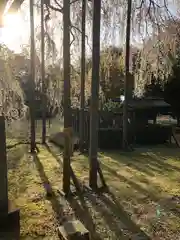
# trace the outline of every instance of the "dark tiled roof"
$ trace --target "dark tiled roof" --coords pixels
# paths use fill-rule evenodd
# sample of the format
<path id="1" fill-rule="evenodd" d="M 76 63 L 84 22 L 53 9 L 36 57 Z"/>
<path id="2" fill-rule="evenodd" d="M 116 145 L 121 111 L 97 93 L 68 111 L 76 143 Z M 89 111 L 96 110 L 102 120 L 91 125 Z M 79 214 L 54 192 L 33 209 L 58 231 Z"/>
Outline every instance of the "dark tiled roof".
<path id="1" fill-rule="evenodd" d="M 158 98 L 154 99 L 156 98 L 152 99 L 142 99 L 134 100 L 130 100 L 128 106 L 129 104 L 129 107 L 138 109 L 149 108 L 154 108 L 154 107 L 156 108 L 161 107 L 159 108 L 169 107 L 171 106 L 162 99 L 156 99 Z"/>

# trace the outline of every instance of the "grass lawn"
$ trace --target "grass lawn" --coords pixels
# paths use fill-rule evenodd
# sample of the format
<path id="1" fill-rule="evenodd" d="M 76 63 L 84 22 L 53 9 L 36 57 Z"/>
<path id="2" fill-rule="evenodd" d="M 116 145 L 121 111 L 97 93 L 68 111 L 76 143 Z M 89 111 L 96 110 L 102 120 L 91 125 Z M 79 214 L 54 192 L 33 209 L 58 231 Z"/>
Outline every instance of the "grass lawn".
<path id="1" fill-rule="evenodd" d="M 62 198 L 58 191 L 62 186 L 62 167 L 60 159 L 62 156 L 58 148 L 51 145 L 47 148 L 38 144 L 39 152 L 36 156 L 30 156 L 28 153 L 27 145 L 18 145 L 8 150 L 9 197 L 21 210 L 21 233 L 22 239 L 41 239 L 54 240 L 58 239 L 56 231 L 57 226 L 63 222 L 66 218 L 79 218 L 89 230 L 92 234 L 93 240 L 98 239 L 126 239 L 139 240 L 143 239 L 164 240 L 180 239 L 180 170 L 180 153 L 179 149 L 175 148 L 155 147 L 157 148 L 140 148 L 131 153 L 113 152 L 103 152 L 99 153 L 99 157 L 101 165 L 107 184 L 110 188 L 110 192 L 98 195 L 87 191 L 80 197 L 75 197 L 68 202 Z M 88 183 L 88 160 L 86 156 L 75 154 L 72 160 L 72 166 L 77 177 L 83 182 Z M 47 199 L 45 188 L 48 183 L 53 192 L 53 197 Z"/>

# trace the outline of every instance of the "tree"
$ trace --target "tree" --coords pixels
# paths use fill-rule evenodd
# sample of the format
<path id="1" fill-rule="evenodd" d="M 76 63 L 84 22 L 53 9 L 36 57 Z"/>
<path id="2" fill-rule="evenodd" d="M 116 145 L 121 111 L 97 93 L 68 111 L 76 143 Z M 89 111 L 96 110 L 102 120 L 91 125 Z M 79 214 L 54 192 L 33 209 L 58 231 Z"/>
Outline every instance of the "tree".
<path id="1" fill-rule="evenodd" d="M 31 126 L 31 150 L 32 154 L 35 150 L 36 146 L 36 139 L 35 120 L 35 51 L 34 26 L 34 0 L 30 0 L 30 7 L 29 11 L 30 15 L 30 33 L 31 42 L 30 47 L 31 45 L 30 52 L 30 58 L 31 62 L 30 75 L 31 80 L 30 83 L 30 88 L 32 92 L 32 93 L 30 97 L 30 108 Z"/>
<path id="2" fill-rule="evenodd" d="M 132 35 L 143 35 L 143 39 L 144 45 L 149 45 L 149 40 L 155 42 L 160 32 L 162 36 L 168 22 L 173 22 L 174 18 L 168 6 L 169 0 L 156 2 L 149 0 L 145 1 L 133 1 L 131 22 L 131 26 Z M 125 22 L 126 16 L 127 2 L 123 0 L 102 0 L 101 11 L 101 22 L 103 30 L 102 41 L 106 47 L 111 43 L 118 34 L 123 43 L 125 38 L 123 38 L 126 25 Z M 46 37 L 51 48 L 45 50 L 49 52 L 51 50 L 56 51 L 56 58 L 62 55 L 61 51 L 57 53 L 57 48 L 55 38 L 55 34 L 62 30 L 62 17 L 63 9 L 61 0 L 56 1 L 52 0 L 51 2 L 47 1 L 46 4 L 46 19 L 47 21 L 45 33 Z M 71 53 L 74 58 L 79 58 L 81 35 L 81 17 L 82 10 L 81 1 L 76 0 L 70 2 L 72 11 L 70 26 L 71 40 Z M 152 64 L 151 57 L 149 60 L 149 50 L 146 51 L 145 46 L 142 52 L 141 50 L 141 63 L 135 77 L 137 81 L 135 92 L 139 94 L 143 94 L 144 85 L 147 80 L 150 79 L 151 71 L 149 74 L 147 70 Z M 86 18 L 86 37 L 87 47 L 86 49 L 91 51 L 89 44 L 92 40 L 91 32 L 92 26 L 92 1 L 87 1 Z M 163 58 L 157 53 L 157 49 L 163 52 L 164 46 L 159 46 L 158 48 L 150 46 L 150 51 L 156 49 L 155 53 L 152 54 L 156 57 L 156 61 L 153 60 L 154 66 L 159 65 L 158 69 L 168 68 L 168 64 L 164 64 Z M 159 74 L 163 75 L 163 71 L 155 70 Z M 62 45 L 62 39 L 61 37 L 59 44 Z M 165 38 L 165 36 L 159 45 L 161 45 Z M 47 23 L 51 20 L 51 24 Z"/>
<path id="3" fill-rule="evenodd" d="M 24 99 L 23 92 L 19 83 L 17 80 L 17 75 L 16 75 L 21 68 L 22 67 L 21 62 L 17 61 L 16 57 L 17 55 L 15 54 L 4 45 L 0 45 L 0 75 L 0 90 L 1 88 L 0 97 L 1 111 L 11 122 L 13 119 L 17 119 L 23 115 L 24 107 L 23 109 L 24 103 Z"/>
<path id="4" fill-rule="evenodd" d="M 82 31 L 81 38 L 81 82 L 80 86 L 81 84 L 80 90 L 81 88 L 80 95 L 80 127 L 79 125 L 80 133 L 80 147 L 81 153 L 84 149 L 84 117 L 85 99 L 85 79 L 86 71 L 85 67 L 86 49 L 85 41 L 86 35 L 85 37 L 86 31 L 86 0 L 82 0 L 82 8 L 81 31 Z"/>
<path id="5" fill-rule="evenodd" d="M 124 95 L 125 97 L 123 105 L 123 148 L 126 149 L 129 147 L 128 144 L 128 103 L 129 99 L 128 92 L 129 85 L 130 71 L 129 66 L 130 68 L 130 46 L 131 28 L 131 23 L 132 5 L 132 0 L 128 0 L 127 13 L 127 17 L 126 15 L 127 20 L 126 29 L 126 46 L 125 65 L 125 72 L 124 91 Z"/>
<path id="6" fill-rule="evenodd" d="M 161 85 L 164 86 L 164 80 L 166 81 L 167 77 L 171 74 L 173 63 L 174 65 L 174 58 L 176 54 L 176 51 L 179 45 L 179 39 L 180 34 L 179 29 L 180 24 L 179 19 L 169 19 L 164 21 L 163 25 L 159 27 L 158 31 L 144 41 L 144 45 L 140 52 L 140 63 L 136 75 L 137 85 L 135 90 L 136 94 L 140 96 L 143 95 L 145 88 L 145 84 L 150 84 L 151 80 L 151 76 L 153 72 L 155 77 L 161 79 Z"/>
<path id="7" fill-rule="evenodd" d="M 42 118 L 42 143 L 45 144 L 46 142 L 46 112 L 47 106 L 46 97 L 46 93 L 47 87 L 46 89 L 45 74 L 45 41 L 44 37 L 45 33 L 44 28 L 44 0 L 41 0 L 41 70 L 42 88 L 42 102 L 43 108 L 42 106 L 43 111 Z"/>
<path id="8" fill-rule="evenodd" d="M 171 77 L 170 75 L 166 84 L 165 83 L 164 93 L 164 97 L 166 101 L 170 104 L 174 113 L 178 120 L 178 125 L 180 124 L 180 120 L 179 122 L 180 116 L 180 108 L 179 104 L 180 98 L 180 78 L 179 80 L 180 72 L 180 52 L 178 51 L 177 50 L 175 61 L 172 68 L 172 72 Z"/>
<path id="9" fill-rule="evenodd" d="M 114 46 L 110 46 L 103 49 L 100 53 L 100 95 L 103 95 L 105 98 L 107 100 L 111 98 L 119 97 L 123 92 L 124 72 L 124 58 L 122 49 L 118 48 Z M 90 94 L 90 83 L 92 75 L 92 60 L 87 58 L 86 63 L 86 73 L 87 71 L 85 88 L 86 96 L 85 94 L 86 100 L 89 98 Z"/>
<path id="10" fill-rule="evenodd" d="M 109 46 L 100 51 L 100 86 L 99 93 L 100 97 L 107 101 L 109 99 L 117 98 L 124 93 L 124 83 L 125 69 L 124 54 L 123 49 L 115 46 Z M 80 63 L 78 60 L 71 69 L 71 86 L 72 106 L 80 107 L 78 102 L 80 98 Z M 86 71 L 85 82 L 85 101 L 87 102 L 90 97 L 91 91 L 92 66 L 92 58 L 87 58 L 86 61 L 86 68 L 85 66 Z M 130 69 L 132 70 L 130 76 L 130 81 L 133 86 L 133 82 L 131 80 L 133 73 L 133 57 L 137 52 L 137 48 L 131 45 L 130 64 Z M 74 100 L 77 99 L 77 101 Z"/>
<path id="11" fill-rule="evenodd" d="M 144 97 L 155 97 L 160 98 L 158 97 L 162 98 L 163 96 L 163 92 L 162 87 L 159 80 L 155 78 L 155 77 L 152 73 L 151 79 L 151 83 L 149 84 L 145 84 Z"/>
<path id="12" fill-rule="evenodd" d="M 100 64 L 100 37 L 101 15 L 101 0 L 94 0 L 93 3 L 93 37 L 93 41 L 92 46 L 93 44 L 92 57 L 92 71 L 91 88 L 90 109 L 90 136 L 89 157 L 90 166 L 89 177 L 89 184 L 92 189 L 96 190 L 97 188 L 97 184 L 98 162 L 98 155 L 97 157 L 98 149 L 98 129 L 99 117 L 98 113 L 99 103 L 99 84 L 100 80 L 99 76 Z"/>
<path id="13" fill-rule="evenodd" d="M 46 79 L 46 83 L 47 93 L 46 93 L 50 101 L 51 105 L 57 103 L 59 107 L 60 105 L 62 100 L 63 92 L 63 68 L 60 68 L 60 66 L 56 64 L 57 65 L 51 65 L 47 68 L 46 73 L 47 71 Z"/>
<path id="14" fill-rule="evenodd" d="M 64 131 L 65 137 L 64 135 L 65 142 L 64 146 L 63 167 L 63 190 L 66 195 L 69 195 L 70 191 L 70 179 L 71 175 L 70 166 L 71 150 L 70 152 L 71 147 L 72 135 L 72 129 L 71 108 L 70 87 L 70 29 L 70 0 L 63 0 L 63 10 L 64 8 L 63 15 L 63 67 L 64 89 L 63 93 L 64 115 Z"/>
<path id="15" fill-rule="evenodd" d="M 124 76 L 124 58 L 122 49 L 115 47 L 111 46 L 107 48 L 106 48 L 101 52 L 100 73 L 100 84 L 101 90 L 106 100 L 113 98 L 119 97 L 124 91 L 123 92 Z"/>

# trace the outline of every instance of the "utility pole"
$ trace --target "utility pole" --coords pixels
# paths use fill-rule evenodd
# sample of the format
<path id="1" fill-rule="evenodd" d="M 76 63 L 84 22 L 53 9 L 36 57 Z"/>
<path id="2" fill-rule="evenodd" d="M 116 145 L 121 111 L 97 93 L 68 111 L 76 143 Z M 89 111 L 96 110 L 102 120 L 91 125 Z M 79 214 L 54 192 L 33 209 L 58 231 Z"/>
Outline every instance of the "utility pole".
<path id="1" fill-rule="evenodd" d="M 84 149 L 84 116 L 85 98 L 85 42 L 86 18 L 86 0 L 82 0 L 82 22 L 81 29 L 82 33 L 81 38 L 81 84 L 80 101 L 80 122 L 79 120 L 80 126 L 79 125 L 80 132 L 80 147 L 81 153 Z"/>
<path id="2" fill-rule="evenodd" d="M 30 37 L 31 41 L 30 48 L 30 53 L 31 69 L 30 78 L 31 86 L 30 103 L 30 109 L 31 127 L 31 150 L 32 154 L 35 150 L 36 146 L 36 141 L 35 124 L 35 49 L 34 32 L 34 0 L 30 0 Z"/>
<path id="3" fill-rule="evenodd" d="M 44 56 L 45 52 L 44 32 L 44 0 L 41 0 L 41 72 L 42 90 L 42 144 L 45 144 L 46 142 L 46 112 L 47 108 L 46 99 L 46 91 L 45 74 L 45 60 Z"/>
<path id="4" fill-rule="evenodd" d="M 125 65 L 125 74 L 124 89 L 124 93 L 125 99 L 123 105 L 123 148 L 126 149 L 128 148 L 128 102 L 129 82 L 130 73 L 129 70 L 130 50 L 130 44 L 131 26 L 131 16 L 132 0 L 128 0 L 127 15 L 126 32 L 126 48 Z"/>
<path id="5" fill-rule="evenodd" d="M 101 0 L 93 0 L 93 40 L 92 61 L 92 71 L 91 90 L 90 111 L 90 142 L 89 157 L 90 167 L 89 180 L 89 184 L 92 189 L 97 189 L 97 182 L 98 162 L 97 158 L 98 156 L 98 133 L 99 113 L 98 115 L 99 109 L 99 84 L 100 78 L 99 74 L 100 56 L 100 31 L 101 9 Z"/>

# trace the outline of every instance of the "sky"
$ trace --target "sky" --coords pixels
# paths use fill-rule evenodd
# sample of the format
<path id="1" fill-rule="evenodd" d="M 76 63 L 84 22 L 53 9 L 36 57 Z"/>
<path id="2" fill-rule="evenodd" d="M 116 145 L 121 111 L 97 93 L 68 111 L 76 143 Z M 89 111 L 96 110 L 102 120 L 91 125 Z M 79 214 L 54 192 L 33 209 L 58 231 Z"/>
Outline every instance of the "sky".
<path id="1" fill-rule="evenodd" d="M 1 28 L 0 31 L 0 42 L 2 42 L 8 46 L 11 50 L 13 50 L 18 53 L 19 51 L 20 53 L 22 49 L 22 45 L 24 45 L 28 44 L 29 40 L 30 32 L 29 18 L 30 20 L 29 14 L 29 10 L 28 12 L 29 6 L 27 5 L 29 5 L 27 1 L 25 1 L 25 4 L 24 2 L 20 11 L 19 10 L 16 14 L 6 15 L 8 16 L 4 17 L 4 21 L 5 27 Z M 35 21 L 37 22 L 37 15 Z"/>
<path id="2" fill-rule="evenodd" d="M 5 23 L 5 27 L 0 29 L 0 42 L 5 43 L 9 49 L 16 51 L 14 52 L 19 53 L 22 51 L 22 47 L 28 45 L 29 41 L 30 34 L 29 15 L 29 1 L 25 1 L 22 6 L 20 11 L 15 15 L 14 16 L 12 15 L 8 16 L 4 19 Z M 109 34 L 111 34 L 111 40 L 112 40 L 110 44 L 118 46 L 122 40 L 121 38 L 120 40 L 120 32 L 118 26 L 115 31 L 113 30 L 114 33 L 112 37 L 111 29 L 110 28 Z M 142 41 L 142 37 L 138 36 L 138 33 L 137 35 L 133 37 L 132 42 L 134 44 L 141 43 Z M 40 23 L 40 17 L 36 10 L 35 13 L 35 29 Z M 175 6 L 172 2 L 169 6 L 170 11 L 175 15 L 176 13 L 176 8 Z M 59 49 L 61 44 L 59 40 L 60 38 L 59 32 L 58 30 L 57 35 L 57 36 L 55 40 L 56 44 Z"/>

